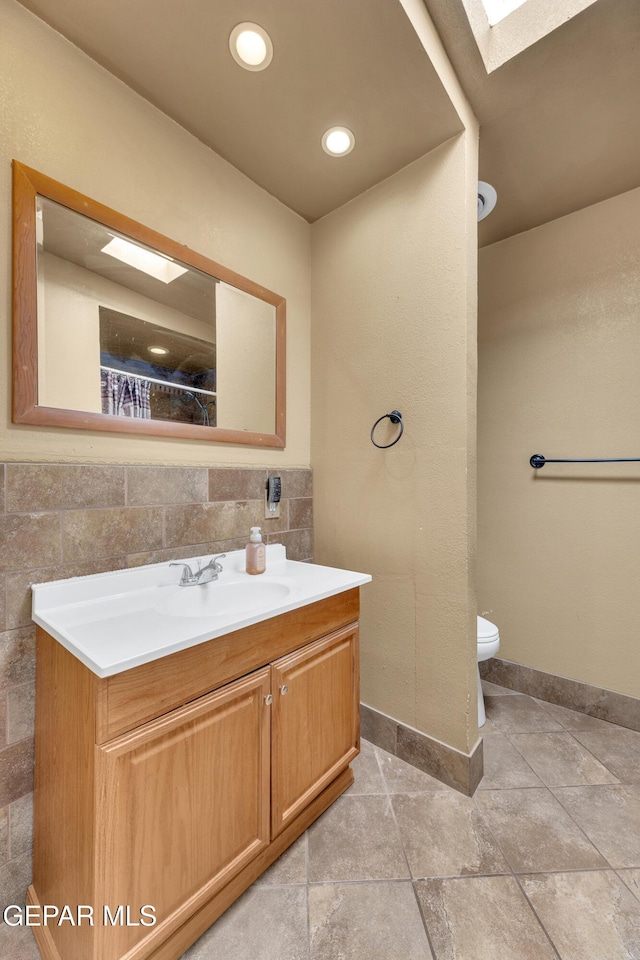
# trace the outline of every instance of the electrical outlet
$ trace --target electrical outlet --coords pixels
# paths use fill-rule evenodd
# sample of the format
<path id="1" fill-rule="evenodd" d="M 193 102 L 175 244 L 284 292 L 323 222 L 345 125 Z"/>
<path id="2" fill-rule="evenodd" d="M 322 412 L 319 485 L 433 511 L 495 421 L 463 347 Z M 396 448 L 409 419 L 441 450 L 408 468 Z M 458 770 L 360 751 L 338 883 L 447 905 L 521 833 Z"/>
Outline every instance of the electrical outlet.
<path id="1" fill-rule="evenodd" d="M 267 481 L 265 495 L 265 519 L 271 519 L 280 517 L 280 503 L 282 487 L 281 477 L 277 476 L 270 476 Z"/>

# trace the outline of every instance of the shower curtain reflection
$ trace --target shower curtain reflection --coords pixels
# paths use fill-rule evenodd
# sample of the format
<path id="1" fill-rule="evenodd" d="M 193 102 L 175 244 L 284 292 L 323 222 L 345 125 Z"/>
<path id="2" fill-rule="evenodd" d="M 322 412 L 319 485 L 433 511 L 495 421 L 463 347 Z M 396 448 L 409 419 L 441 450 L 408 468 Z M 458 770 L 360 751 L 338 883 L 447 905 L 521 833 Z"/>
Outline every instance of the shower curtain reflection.
<path id="1" fill-rule="evenodd" d="M 147 419 L 151 419 L 150 394 L 151 383 L 138 377 L 102 369 L 101 374 L 102 413 L 127 417 Z"/>

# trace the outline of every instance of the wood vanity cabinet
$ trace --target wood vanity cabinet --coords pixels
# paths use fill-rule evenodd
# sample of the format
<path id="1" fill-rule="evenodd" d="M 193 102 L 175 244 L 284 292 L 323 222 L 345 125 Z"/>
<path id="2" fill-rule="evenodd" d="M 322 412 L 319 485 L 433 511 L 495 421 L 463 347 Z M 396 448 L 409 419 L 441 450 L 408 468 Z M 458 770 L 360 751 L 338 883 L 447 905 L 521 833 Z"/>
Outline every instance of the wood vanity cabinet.
<path id="1" fill-rule="evenodd" d="M 359 751 L 358 590 L 354 589 L 105 679 L 98 677 L 42 629 L 38 628 L 36 714 L 36 769 L 34 829 L 34 877 L 28 903 L 70 907 L 77 922 L 77 905 L 92 909 L 93 924 L 50 921 L 32 928 L 44 960 L 175 960 L 354 780 L 348 765 Z"/>

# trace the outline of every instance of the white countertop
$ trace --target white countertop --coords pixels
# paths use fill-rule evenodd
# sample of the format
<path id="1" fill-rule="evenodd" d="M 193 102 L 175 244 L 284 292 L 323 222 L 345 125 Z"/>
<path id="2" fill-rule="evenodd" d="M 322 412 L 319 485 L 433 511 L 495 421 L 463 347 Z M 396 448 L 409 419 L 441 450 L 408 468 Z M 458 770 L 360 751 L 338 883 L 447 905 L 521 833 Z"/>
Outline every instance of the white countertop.
<path id="1" fill-rule="evenodd" d="M 195 586 L 178 586 L 182 569 L 165 563 L 33 585 L 33 619 L 99 677 L 109 676 L 362 585 L 372 580 L 370 575 L 341 569 L 287 560 L 285 546 L 271 543 L 266 549 L 266 573 L 256 576 L 245 574 L 245 550 L 230 552 L 222 562 L 224 569 L 217 581 Z M 199 615 L 199 608 L 216 609 L 216 588 L 223 590 L 217 596 L 250 596 L 255 587 L 256 593 L 269 593 L 271 583 L 274 595 L 265 601 L 243 602 L 234 610 Z M 177 561 L 187 563 L 194 569 L 210 560 L 210 555 Z M 187 616 L 172 611 L 188 610 Z"/>

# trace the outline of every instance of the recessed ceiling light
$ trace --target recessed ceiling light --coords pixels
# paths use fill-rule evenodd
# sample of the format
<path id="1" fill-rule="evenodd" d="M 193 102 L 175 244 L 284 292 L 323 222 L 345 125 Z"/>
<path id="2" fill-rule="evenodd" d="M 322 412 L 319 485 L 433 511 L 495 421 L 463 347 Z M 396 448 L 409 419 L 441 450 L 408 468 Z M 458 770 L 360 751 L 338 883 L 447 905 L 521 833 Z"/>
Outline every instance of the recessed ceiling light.
<path id="1" fill-rule="evenodd" d="M 325 132 L 322 138 L 322 146 L 325 152 L 331 156 L 341 157 L 346 155 L 353 150 L 355 143 L 355 138 L 353 132 L 345 127 L 337 126 L 329 129 Z"/>
<path id="2" fill-rule="evenodd" d="M 156 253 L 120 237 L 113 237 L 100 251 L 167 284 L 188 272 L 187 268 L 175 263 L 172 259 Z"/>
<path id="3" fill-rule="evenodd" d="M 271 39 L 265 30 L 257 24 L 250 22 L 243 22 L 234 27 L 230 35 L 229 44 L 231 54 L 238 64 L 245 69 L 252 71 L 260 71 L 266 68 L 271 62 L 273 55 L 273 45 Z"/>
<path id="4" fill-rule="evenodd" d="M 156 346 L 148 347 L 148 351 L 154 354 L 161 355 L 166 355 L 169 351 L 165 348 Z"/>

